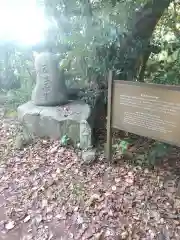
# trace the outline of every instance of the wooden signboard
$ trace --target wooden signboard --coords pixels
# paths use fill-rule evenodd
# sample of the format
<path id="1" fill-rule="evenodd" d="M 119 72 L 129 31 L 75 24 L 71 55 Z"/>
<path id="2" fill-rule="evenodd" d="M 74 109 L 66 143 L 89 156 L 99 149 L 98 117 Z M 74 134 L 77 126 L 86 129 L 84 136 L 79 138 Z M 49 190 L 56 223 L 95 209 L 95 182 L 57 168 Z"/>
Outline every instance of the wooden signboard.
<path id="1" fill-rule="evenodd" d="M 107 157 L 110 161 L 111 157 L 112 139 L 111 129 L 115 128 L 150 138 L 171 144 L 173 145 L 180 146 L 180 86 L 171 86 L 156 84 L 149 84 L 136 82 L 115 80 L 113 82 L 112 76 L 112 72 L 110 72 L 108 82 L 108 107 L 107 130 Z"/>

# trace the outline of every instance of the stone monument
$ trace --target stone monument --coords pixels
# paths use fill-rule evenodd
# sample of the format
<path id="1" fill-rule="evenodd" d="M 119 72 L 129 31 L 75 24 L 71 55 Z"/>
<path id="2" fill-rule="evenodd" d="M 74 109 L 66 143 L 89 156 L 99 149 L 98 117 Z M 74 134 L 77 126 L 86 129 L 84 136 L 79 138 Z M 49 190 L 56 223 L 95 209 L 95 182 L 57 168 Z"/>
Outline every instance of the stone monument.
<path id="1" fill-rule="evenodd" d="M 35 60 L 35 68 L 37 76 L 36 81 L 36 85 L 32 93 L 32 101 L 35 105 L 40 106 L 53 106 L 62 105 L 68 102 L 68 95 L 67 90 L 62 73 L 63 72 L 59 70 L 58 63 L 59 63 L 56 55 L 49 52 L 45 52 L 38 55 Z"/>
<path id="2" fill-rule="evenodd" d="M 91 148 L 92 142 L 92 131 L 94 123 L 91 119 L 95 119 L 91 115 L 92 112 L 90 106 L 83 101 L 76 100 L 72 101 L 68 100 L 68 91 L 64 79 L 63 74 L 60 70 L 57 56 L 49 52 L 42 52 L 36 57 L 35 62 L 36 75 L 37 75 L 35 88 L 32 93 L 31 101 L 28 102 L 18 107 L 18 115 L 19 119 L 33 135 L 41 137 L 48 137 L 56 139 L 60 139 L 66 134 L 74 143 L 79 145 L 83 149 L 87 149 Z M 84 128 L 87 127 L 87 130 Z"/>

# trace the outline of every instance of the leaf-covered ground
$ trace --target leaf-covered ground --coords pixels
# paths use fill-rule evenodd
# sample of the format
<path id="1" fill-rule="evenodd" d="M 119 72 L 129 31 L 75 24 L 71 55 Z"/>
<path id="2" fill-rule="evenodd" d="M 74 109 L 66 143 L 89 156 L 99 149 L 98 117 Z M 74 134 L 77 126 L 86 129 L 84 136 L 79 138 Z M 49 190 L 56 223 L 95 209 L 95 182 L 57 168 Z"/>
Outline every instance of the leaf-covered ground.
<path id="1" fill-rule="evenodd" d="M 178 181 L 179 156 L 178 149 L 174 149 L 168 159 L 164 159 L 163 164 L 153 170 L 128 164 L 127 161 L 120 160 L 115 164 L 110 164 L 105 162 L 102 156 L 93 165 L 82 165 L 80 159 L 73 149 L 61 147 L 58 141 L 42 140 L 38 140 L 33 143 L 22 150 L 15 150 L 13 147 L 13 134 L 16 130 L 16 121 L 10 118 L 5 119 L 2 115 L 0 127 L 0 152 L 1 156 L 0 169 L 0 239 L 11 240 L 48 240 L 55 239 L 59 240 L 82 239 L 95 239 L 93 240 L 111 239 L 115 240 L 126 239 L 130 240 L 135 239 L 180 239 L 180 201 L 177 187 Z M 132 147 L 131 151 L 141 147 L 145 141 L 139 139 L 137 144 Z"/>

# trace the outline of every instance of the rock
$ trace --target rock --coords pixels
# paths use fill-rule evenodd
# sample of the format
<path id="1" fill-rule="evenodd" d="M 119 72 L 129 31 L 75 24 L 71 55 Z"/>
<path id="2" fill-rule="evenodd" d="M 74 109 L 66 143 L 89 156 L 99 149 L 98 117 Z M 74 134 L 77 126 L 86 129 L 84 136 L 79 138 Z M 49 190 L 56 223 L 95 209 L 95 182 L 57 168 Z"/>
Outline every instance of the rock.
<path id="1" fill-rule="evenodd" d="M 97 152 L 96 149 L 90 149 L 86 151 L 83 151 L 81 157 L 83 161 L 83 163 L 88 164 L 89 164 L 95 161 L 96 160 L 96 156 Z"/>
<path id="2" fill-rule="evenodd" d="M 38 106 L 53 106 L 62 105 L 68 102 L 68 94 L 64 78 L 63 73 L 59 68 L 59 64 L 58 59 L 56 55 L 49 52 L 42 52 L 36 57 L 35 62 L 35 66 L 37 77 L 36 81 L 36 85 L 32 93 L 32 97 L 31 98 L 33 103 Z"/>
<path id="3" fill-rule="evenodd" d="M 28 132 L 28 131 L 24 129 L 26 128 L 22 129 L 22 132 L 19 133 L 18 132 L 15 138 L 15 140 L 14 145 L 15 149 L 21 149 L 27 145 L 31 143 L 32 143 L 33 139 L 33 137 L 31 133 L 28 134 Z"/>
<path id="4" fill-rule="evenodd" d="M 15 139 L 14 146 L 16 149 L 21 149 L 24 145 L 24 139 L 22 135 L 20 134 L 18 134 Z"/>
<path id="5" fill-rule="evenodd" d="M 92 128 L 88 120 L 91 113 L 91 109 L 90 109 L 89 105 L 81 101 L 72 101 L 66 105 L 62 106 L 49 107 L 37 106 L 32 103 L 33 102 L 28 102 L 18 107 L 18 115 L 19 119 L 26 127 L 31 134 L 40 137 L 49 137 L 55 139 L 61 139 L 65 134 L 71 139 L 74 144 L 80 143 L 83 149 L 87 149 L 91 147 L 92 143 L 91 138 L 92 133 L 91 132 Z M 83 136 L 81 136 L 81 130 L 80 132 L 81 126 L 82 121 L 85 121 L 85 124 L 88 129 L 88 133 L 89 135 L 87 139 Z"/>

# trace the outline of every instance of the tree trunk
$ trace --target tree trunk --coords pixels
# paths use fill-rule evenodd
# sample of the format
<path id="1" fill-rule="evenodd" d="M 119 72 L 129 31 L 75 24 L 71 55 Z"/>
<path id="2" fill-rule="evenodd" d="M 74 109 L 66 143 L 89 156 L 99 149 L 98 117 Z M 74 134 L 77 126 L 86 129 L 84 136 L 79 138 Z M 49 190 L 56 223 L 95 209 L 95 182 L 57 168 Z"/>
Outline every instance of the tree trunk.
<path id="1" fill-rule="evenodd" d="M 140 10 L 136 12 L 134 17 L 130 20 L 134 24 L 131 24 L 131 29 L 129 29 L 128 33 L 124 38 L 121 43 L 120 51 L 118 55 L 120 56 L 120 63 L 114 68 L 120 70 L 121 73 L 118 76 L 119 79 L 128 80 L 133 80 L 137 77 L 138 67 L 139 69 L 138 61 L 139 57 L 143 55 L 147 48 L 149 44 L 150 39 L 155 28 L 159 20 L 169 5 L 172 0 L 149 0 Z"/>

